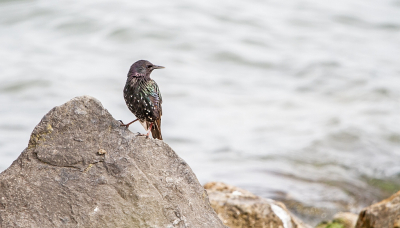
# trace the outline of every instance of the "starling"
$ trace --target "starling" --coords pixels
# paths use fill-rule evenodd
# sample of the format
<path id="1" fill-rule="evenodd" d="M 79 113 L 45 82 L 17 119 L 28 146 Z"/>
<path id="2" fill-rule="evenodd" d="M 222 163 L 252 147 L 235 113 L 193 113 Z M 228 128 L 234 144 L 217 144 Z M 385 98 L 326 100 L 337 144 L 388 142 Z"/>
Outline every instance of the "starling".
<path id="1" fill-rule="evenodd" d="M 155 81 L 150 78 L 151 72 L 155 69 L 160 69 L 165 67 L 154 65 L 148 61 L 144 60 L 139 60 L 131 66 L 127 76 L 127 80 L 123 92 L 125 101 L 130 111 L 138 118 L 128 124 L 124 124 L 121 120 L 121 126 L 130 127 L 128 126 L 138 120 L 139 120 L 143 126 L 147 131 L 147 137 L 151 131 L 153 137 L 162 140 L 161 130 L 162 102 L 161 94 L 158 86 Z"/>

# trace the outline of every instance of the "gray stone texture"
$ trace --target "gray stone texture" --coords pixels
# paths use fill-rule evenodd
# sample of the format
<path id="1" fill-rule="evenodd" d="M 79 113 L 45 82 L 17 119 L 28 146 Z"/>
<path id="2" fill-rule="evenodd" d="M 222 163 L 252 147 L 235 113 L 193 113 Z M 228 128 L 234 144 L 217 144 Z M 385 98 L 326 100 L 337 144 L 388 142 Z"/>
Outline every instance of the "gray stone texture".
<path id="1" fill-rule="evenodd" d="M 178 156 L 167 144 L 162 141 L 137 135 L 122 127 L 96 99 L 88 96 L 74 98 L 68 102 L 51 110 L 33 130 L 28 146 L 11 166 L 0 174 L 0 227 L 122 227 L 180 227 L 225 227 L 209 204 L 208 194 L 200 184 L 188 164 Z"/>

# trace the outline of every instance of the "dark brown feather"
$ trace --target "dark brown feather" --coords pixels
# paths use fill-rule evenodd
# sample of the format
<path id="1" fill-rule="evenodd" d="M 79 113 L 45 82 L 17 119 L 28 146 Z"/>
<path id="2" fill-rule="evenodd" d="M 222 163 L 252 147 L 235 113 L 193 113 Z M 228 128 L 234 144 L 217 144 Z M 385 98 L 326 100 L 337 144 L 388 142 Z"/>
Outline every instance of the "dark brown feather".
<path id="1" fill-rule="evenodd" d="M 151 131 L 153 138 L 156 138 L 162 140 L 161 127 L 161 118 L 160 118 L 155 121 L 154 120 L 153 126 L 151 130 Z"/>

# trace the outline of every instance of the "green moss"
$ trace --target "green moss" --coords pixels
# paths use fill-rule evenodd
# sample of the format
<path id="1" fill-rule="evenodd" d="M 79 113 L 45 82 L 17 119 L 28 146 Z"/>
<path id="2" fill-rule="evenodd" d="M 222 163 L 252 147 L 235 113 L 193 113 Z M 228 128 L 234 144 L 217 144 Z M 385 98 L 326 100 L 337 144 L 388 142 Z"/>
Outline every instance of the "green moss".
<path id="1" fill-rule="evenodd" d="M 339 222 L 333 221 L 335 222 L 323 222 L 317 225 L 316 228 L 345 228 L 344 224 L 343 224 Z"/>
<path id="2" fill-rule="evenodd" d="M 334 222 L 326 226 L 326 228 L 345 228 L 343 224 L 342 223 L 338 223 Z"/>
<path id="3" fill-rule="evenodd" d="M 328 222 L 324 221 L 320 223 L 314 228 L 326 228 L 326 227 L 328 224 Z"/>
<path id="4" fill-rule="evenodd" d="M 400 184 L 390 180 L 385 180 L 373 178 L 368 178 L 367 181 L 368 184 L 372 186 L 376 187 L 380 189 L 389 195 L 391 195 L 395 193 L 400 190 Z"/>

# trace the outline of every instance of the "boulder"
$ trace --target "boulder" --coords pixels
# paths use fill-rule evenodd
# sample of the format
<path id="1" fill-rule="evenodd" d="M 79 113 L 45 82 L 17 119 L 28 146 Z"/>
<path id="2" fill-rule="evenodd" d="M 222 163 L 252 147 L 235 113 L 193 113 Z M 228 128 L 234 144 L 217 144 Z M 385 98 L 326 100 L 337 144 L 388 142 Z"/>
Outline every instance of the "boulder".
<path id="1" fill-rule="evenodd" d="M 225 227 L 209 204 L 208 194 L 200 184 L 188 164 L 183 160 L 163 141 L 136 135 L 120 125 L 96 99 L 86 96 L 75 98 L 65 104 L 54 108 L 46 114 L 32 132 L 28 146 L 11 166 L 0 174 L 0 227 L 141 227 L 165 227 L 169 228 L 178 227 Z"/>
<path id="2" fill-rule="evenodd" d="M 211 182 L 204 185 L 208 193 L 211 205 L 225 225 L 231 228 L 246 228 L 250 227 L 255 228 L 306 228 L 311 227 L 305 224 L 295 217 L 288 211 L 283 203 L 269 199 L 265 199 L 257 196 L 247 191 L 234 186 L 229 185 L 219 182 Z"/>
<path id="3" fill-rule="evenodd" d="M 400 191 L 390 197 L 389 198 L 365 208 L 359 213 L 359 217 L 357 223 L 356 228 L 400 228 Z"/>

